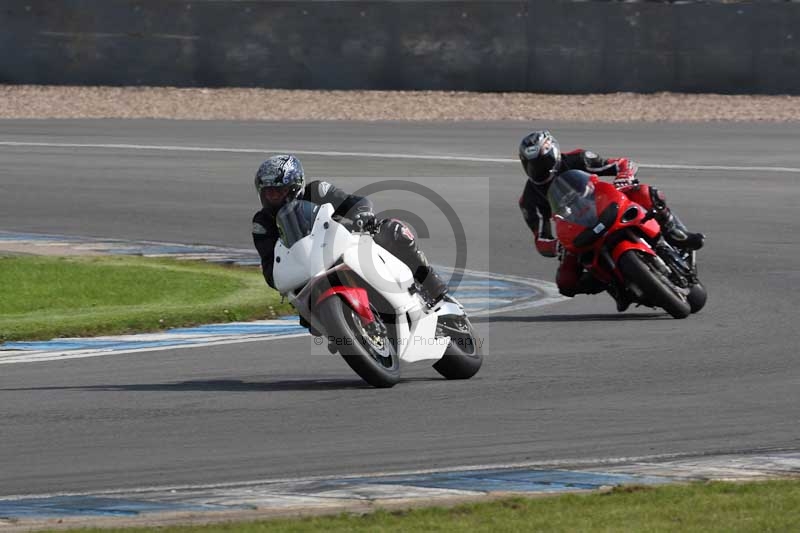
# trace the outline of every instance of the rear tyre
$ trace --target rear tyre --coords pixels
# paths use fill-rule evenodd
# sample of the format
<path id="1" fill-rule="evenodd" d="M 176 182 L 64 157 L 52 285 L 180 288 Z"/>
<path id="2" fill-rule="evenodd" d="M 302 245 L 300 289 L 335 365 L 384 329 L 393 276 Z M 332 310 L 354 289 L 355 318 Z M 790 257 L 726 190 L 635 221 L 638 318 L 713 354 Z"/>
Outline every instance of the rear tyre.
<path id="1" fill-rule="evenodd" d="M 679 294 L 676 287 L 659 269 L 655 264 L 652 256 L 641 254 L 635 250 L 630 250 L 622 254 L 618 262 L 619 267 L 626 279 L 638 287 L 644 294 L 649 303 L 661 307 L 673 317 L 678 319 L 687 317 L 692 310 L 686 297 Z"/>
<path id="2" fill-rule="evenodd" d="M 466 316 L 449 315 L 441 318 L 439 326 L 443 335 L 450 337 L 450 342 L 442 358 L 433 365 L 434 369 L 447 379 L 468 379 L 477 373 L 482 364 L 482 352 L 480 343 L 474 334 L 473 327 Z"/>
<path id="3" fill-rule="evenodd" d="M 319 316 L 326 329 L 327 333 L 337 350 L 349 366 L 367 383 L 377 388 L 388 388 L 393 386 L 400 380 L 400 361 L 395 348 L 388 334 L 381 336 L 368 334 L 357 313 L 352 309 L 339 297 L 330 297 L 319 306 Z M 375 320 L 383 324 L 374 308 Z"/>
<path id="4" fill-rule="evenodd" d="M 701 310 L 705 306 L 707 299 L 707 293 L 705 287 L 699 282 L 692 286 L 687 299 L 691 308 L 691 313 L 695 313 Z"/>

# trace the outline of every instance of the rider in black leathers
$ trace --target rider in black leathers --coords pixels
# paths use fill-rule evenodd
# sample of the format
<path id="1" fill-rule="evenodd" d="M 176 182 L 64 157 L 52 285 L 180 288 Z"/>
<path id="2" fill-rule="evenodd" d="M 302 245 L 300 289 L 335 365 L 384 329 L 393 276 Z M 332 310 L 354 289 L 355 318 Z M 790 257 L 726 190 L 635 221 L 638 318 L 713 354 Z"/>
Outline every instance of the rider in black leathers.
<path id="1" fill-rule="evenodd" d="M 625 294 L 614 292 L 613 288 L 601 283 L 583 269 L 576 255 L 568 252 L 559 246 L 552 233 L 551 222 L 552 213 L 547 197 L 549 187 L 554 177 L 568 170 L 580 170 L 601 176 L 614 176 L 614 185 L 633 201 L 654 212 L 654 218 L 660 224 L 664 237 L 671 245 L 695 251 L 703 246 L 704 234 L 689 232 L 667 205 L 663 193 L 656 188 L 640 182 L 635 176 L 639 166 L 628 158 L 602 158 L 593 152 L 580 149 L 562 153 L 557 141 L 548 130 L 531 132 L 523 138 L 519 147 L 519 159 L 528 178 L 519 205 L 526 223 L 534 235 L 536 249 L 543 256 L 561 258 L 556 278 L 560 293 L 567 296 L 583 293 L 592 294 L 608 290 L 617 302 L 617 310 L 623 311 L 630 305 Z"/>
<path id="2" fill-rule="evenodd" d="M 404 262 L 411 269 L 415 280 L 419 282 L 432 304 L 442 299 L 447 291 L 447 286 L 431 266 L 425 255 L 419 248 L 415 236 L 405 223 L 397 219 L 376 220 L 372 203 L 368 198 L 348 194 L 340 189 L 325 181 L 315 181 L 305 184 L 304 172 L 300 161 L 292 155 L 276 155 L 261 164 L 255 176 L 255 185 L 262 207 L 253 217 L 252 233 L 255 246 L 261 258 L 262 273 L 269 286 L 274 288 L 273 272 L 274 248 L 279 238 L 279 234 L 275 219 L 280 208 L 291 200 L 302 199 L 320 205 L 328 203 L 333 205 L 336 218 L 352 219 L 354 227 L 359 229 L 370 228 L 374 231 L 374 241 Z"/>

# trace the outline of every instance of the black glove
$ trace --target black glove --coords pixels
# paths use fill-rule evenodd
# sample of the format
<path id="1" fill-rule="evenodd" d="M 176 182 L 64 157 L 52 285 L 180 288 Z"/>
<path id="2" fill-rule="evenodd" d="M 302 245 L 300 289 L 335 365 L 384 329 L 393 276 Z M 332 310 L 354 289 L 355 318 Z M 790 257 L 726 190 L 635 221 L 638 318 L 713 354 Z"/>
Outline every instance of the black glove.
<path id="1" fill-rule="evenodd" d="M 376 219 L 375 214 L 371 210 L 365 209 L 356 213 L 353 218 L 353 226 L 356 231 L 369 231 L 375 225 Z"/>

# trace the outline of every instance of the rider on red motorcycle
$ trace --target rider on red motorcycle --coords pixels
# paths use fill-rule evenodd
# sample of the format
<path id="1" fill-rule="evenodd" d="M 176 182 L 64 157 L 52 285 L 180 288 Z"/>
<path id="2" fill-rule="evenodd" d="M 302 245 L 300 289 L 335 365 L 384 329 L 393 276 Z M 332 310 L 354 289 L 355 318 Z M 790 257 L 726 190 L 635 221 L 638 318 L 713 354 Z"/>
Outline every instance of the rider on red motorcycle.
<path id="1" fill-rule="evenodd" d="M 579 149 L 562 154 L 557 141 L 547 130 L 533 132 L 523 138 L 519 147 L 519 157 L 528 179 L 519 203 L 524 219 L 533 233 L 537 252 L 546 257 L 559 256 L 560 262 L 556 277 L 560 293 L 571 297 L 579 293 L 594 294 L 610 288 L 583 270 L 577 256 L 560 248 L 552 232 L 551 221 L 552 213 L 547 198 L 547 192 L 554 177 L 568 170 L 576 169 L 602 176 L 615 176 L 614 185 L 634 202 L 655 213 L 654 217 L 661 227 L 664 238 L 673 246 L 691 250 L 698 250 L 703 246 L 704 234 L 690 232 L 666 205 L 664 195 L 654 187 L 641 183 L 634 177 L 639 167 L 628 158 L 613 158 L 605 159 L 592 152 Z M 617 311 L 624 311 L 630 303 L 623 294 L 610 291 L 617 303 Z"/>

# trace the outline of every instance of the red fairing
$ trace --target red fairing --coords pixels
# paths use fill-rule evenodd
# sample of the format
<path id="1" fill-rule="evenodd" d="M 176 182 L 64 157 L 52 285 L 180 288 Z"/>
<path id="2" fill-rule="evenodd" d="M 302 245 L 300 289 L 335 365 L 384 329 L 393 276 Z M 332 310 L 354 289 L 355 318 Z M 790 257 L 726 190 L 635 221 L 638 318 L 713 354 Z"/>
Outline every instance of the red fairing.
<path id="1" fill-rule="evenodd" d="M 359 287 L 337 286 L 328 289 L 318 297 L 316 304 L 318 305 L 330 297 L 337 295 L 341 295 L 347 303 L 361 318 L 364 325 L 374 322 L 375 318 L 370 308 L 368 296 L 365 289 Z"/>
<path id="2" fill-rule="evenodd" d="M 661 233 L 661 229 L 658 223 L 654 219 L 650 219 L 643 223 L 638 226 L 643 232 L 646 236 L 652 239 L 656 239 L 659 234 Z"/>
<path id="3" fill-rule="evenodd" d="M 644 183 L 625 187 L 618 189 L 622 192 L 631 200 L 641 205 L 645 208 L 649 210 L 654 207 L 651 197 L 650 186 Z"/>
<path id="4" fill-rule="evenodd" d="M 575 239 L 586 227 L 555 217 L 554 218 L 556 233 L 558 240 L 568 249 L 576 251 L 580 251 L 572 245 Z"/>
<path id="5" fill-rule="evenodd" d="M 636 242 L 625 240 L 623 240 L 616 246 L 612 252 L 612 258 L 615 265 L 624 252 L 635 249 L 653 256 L 657 254 L 650 247 L 645 245 L 640 242 Z"/>
<path id="6" fill-rule="evenodd" d="M 610 183 L 599 181 L 595 182 L 598 213 L 600 213 L 609 205 L 614 202 L 618 203 L 620 214 L 636 203 Z M 648 238 L 656 238 L 660 232 L 660 227 L 656 221 L 652 219 L 642 222 L 645 215 L 645 211 L 640 211 L 640 214 L 633 220 L 627 224 L 622 224 L 618 219 L 610 232 L 614 230 L 627 226 L 637 226 Z M 620 256 L 626 251 L 634 248 L 650 254 L 655 255 L 650 247 L 639 242 L 634 242 L 623 240 L 612 251 L 612 257 L 615 263 Z"/>
<path id="7" fill-rule="evenodd" d="M 598 214 L 602 213 L 610 204 L 616 202 L 619 206 L 620 212 L 623 212 L 627 208 L 631 201 L 613 185 L 609 183 L 595 179 L 595 190 L 597 210 Z"/>
<path id="8" fill-rule="evenodd" d="M 629 227 L 635 227 L 649 238 L 656 239 L 660 232 L 660 227 L 654 219 L 644 220 L 648 209 L 633 201 L 625 194 L 616 188 L 613 184 L 602 181 L 594 175 L 590 178 L 594 186 L 594 203 L 595 213 L 598 217 L 613 203 L 618 204 L 617 217 L 606 231 L 603 237 L 592 241 L 581 247 L 575 246 L 575 240 L 583 233 L 592 228 L 555 216 L 556 232 L 558 238 L 566 249 L 579 257 L 590 251 L 591 265 L 587 265 L 592 271 L 594 276 L 601 281 L 609 282 L 613 276 L 620 277 L 620 273 L 614 268 L 613 272 L 609 271 L 601 257 L 600 251 L 605 245 L 606 237 L 616 232 Z M 654 254 L 653 250 L 645 243 L 638 240 L 622 239 L 609 251 L 614 264 L 623 253 L 631 249 L 636 249 L 649 254 Z M 630 220 L 622 222 L 620 217 L 631 207 L 638 207 L 638 214 Z"/>
<path id="9" fill-rule="evenodd" d="M 620 212 L 624 211 L 631 202 L 611 184 L 598 180 L 596 176 L 592 176 L 592 181 L 595 187 L 596 209 L 596 214 L 600 214 L 613 202 L 619 203 L 620 208 Z M 558 238 L 566 247 L 571 248 L 580 253 L 592 247 L 582 248 L 574 248 L 573 242 L 580 233 L 587 229 L 587 227 L 564 220 L 558 217 L 554 217 L 556 228 L 556 234 Z"/>

